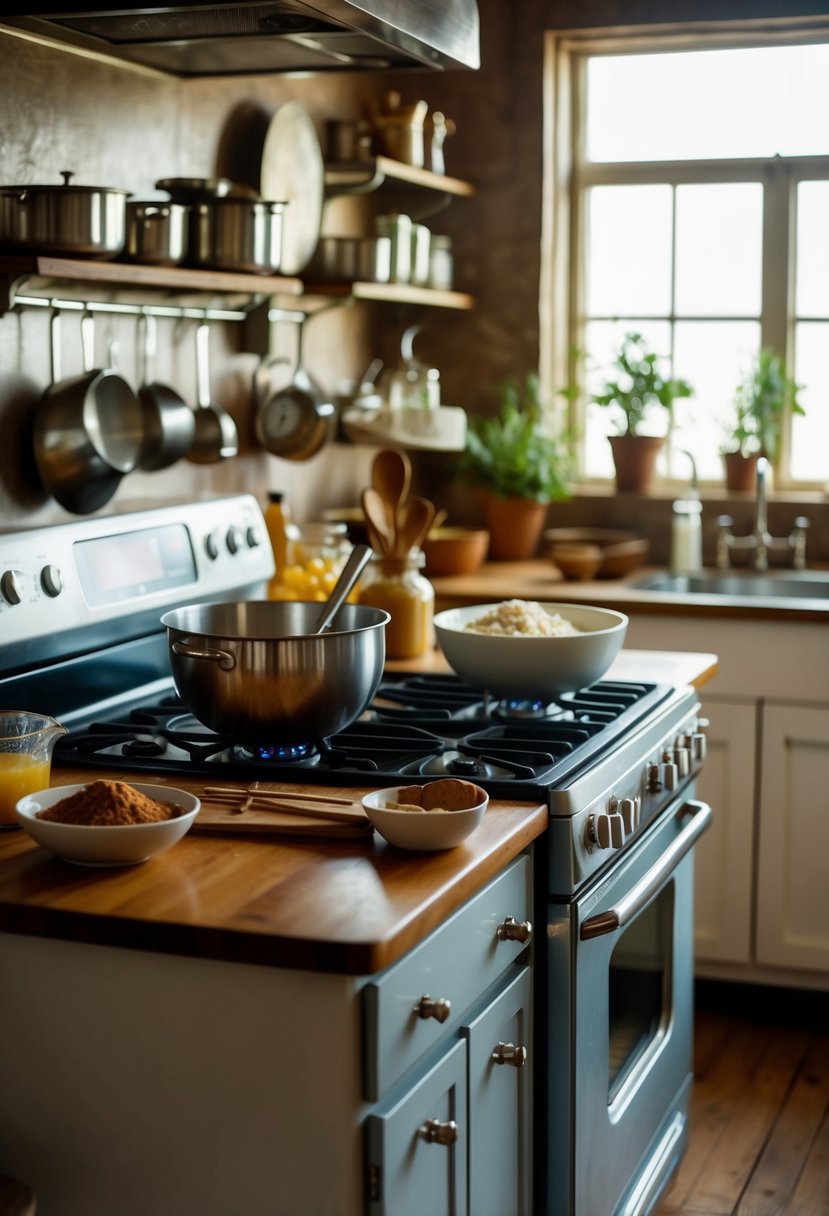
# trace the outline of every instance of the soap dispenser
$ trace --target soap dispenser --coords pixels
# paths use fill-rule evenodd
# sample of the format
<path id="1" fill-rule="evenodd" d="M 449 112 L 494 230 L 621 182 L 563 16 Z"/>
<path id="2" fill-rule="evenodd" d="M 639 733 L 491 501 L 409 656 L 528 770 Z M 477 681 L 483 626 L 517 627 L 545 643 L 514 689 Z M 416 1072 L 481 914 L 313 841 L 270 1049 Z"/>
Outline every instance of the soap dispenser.
<path id="1" fill-rule="evenodd" d="M 671 556 L 671 570 L 675 573 L 690 574 L 698 572 L 702 569 L 702 536 L 701 517 L 702 507 L 699 496 L 696 465 L 693 455 L 689 452 L 682 451 L 690 460 L 692 472 L 691 484 L 684 494 L 673 503 Z"/>

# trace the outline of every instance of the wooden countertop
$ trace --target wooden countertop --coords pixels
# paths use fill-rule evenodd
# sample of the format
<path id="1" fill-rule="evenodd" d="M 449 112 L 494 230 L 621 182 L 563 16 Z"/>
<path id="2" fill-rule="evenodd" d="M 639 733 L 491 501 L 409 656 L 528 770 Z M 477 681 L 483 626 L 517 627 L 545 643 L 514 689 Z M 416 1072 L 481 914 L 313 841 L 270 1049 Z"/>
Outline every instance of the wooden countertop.
<path id="1" fill-rule="evenodd" d="M 229 837 L 191 833 L 170 850 L 136 867 L 89 870 L 51 857 L 21 830 L 0 831 L 0 931 L 235 961 L 356 975 L 375 973 L 400 958 L 547 829 L 546 807 L 493 799 L 479 829 L 459 848 L 431 854 L 411 854 L 387 846 L 377 834 L 368 842 Z M 715 655 L 623 650 L 608 674 L 611 678 L 701 685 L 717 671 Z M 52 785 L 122 777 L 122 772 L 53 767 Z M 436 651 L 415 664 L 389 663 L 390 670 L 447 670 Z M 303 786 L 305 792 L 337 793 L 359 800 L 365 789 Z M 176 783 L 199 795 L 204 779 L 176 778 Z M 169 784 L 171 778 L 159 775 L 157 784 Z"/>
<path id="2" fill-rule="evenodd" d="M 642 567 L 625 578 L 582 581 L 566 581 L 550 559 L 538 558 L 527 561 L 487 562 L 474 574 L 433 578 L 437 610 L 477 603 L 498 602 L 506 598 L 553 601 L 570 601 L 609 607 L 631 614 L 686 615 L 774 620 L 829 622 L 829 599 L 821 601 L 809 600 L 770 603 L 766 600 L 759 602 L 750 598 L 698 595 L 688 596 L 639 590 L 632 584 L 653 575 L 666 573 L 664 568 Z"/>

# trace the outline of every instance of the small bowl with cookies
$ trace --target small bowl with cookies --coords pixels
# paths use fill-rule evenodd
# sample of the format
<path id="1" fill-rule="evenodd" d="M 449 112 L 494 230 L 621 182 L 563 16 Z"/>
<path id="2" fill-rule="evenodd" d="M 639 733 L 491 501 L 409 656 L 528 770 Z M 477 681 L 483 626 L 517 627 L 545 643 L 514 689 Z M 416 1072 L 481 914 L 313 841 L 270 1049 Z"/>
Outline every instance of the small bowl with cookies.
<path id="1" fill-rule="evenodd" d="M 409 785 L 376 790 L 363 797 L 362 804 L 376 831 L 389 843 L 399 848 L 420 851 L 433 851 L 449 849 L 461 844 L 480 824 L 487 809 L 489 798 L 482 788 L 469 781 L 451 778 L 441 778 L 418 785 Z"/>

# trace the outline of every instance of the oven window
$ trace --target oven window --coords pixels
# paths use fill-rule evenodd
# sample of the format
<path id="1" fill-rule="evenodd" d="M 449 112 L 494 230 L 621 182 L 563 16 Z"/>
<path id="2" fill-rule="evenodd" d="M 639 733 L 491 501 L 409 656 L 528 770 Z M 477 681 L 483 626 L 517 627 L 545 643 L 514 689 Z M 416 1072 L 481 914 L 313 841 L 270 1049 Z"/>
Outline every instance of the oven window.
<path id="1" fill-rule="evenodd" d="M 609 978 L 609 1079 L 608 1104 L 612 1103 L 624 1084 L 644 1062 L 661 1037 L 667 1024 L 673 1002 L 671 952 L 674 897 L 674 884 L 670 882 L 620 937 L 611 956 Z"/>

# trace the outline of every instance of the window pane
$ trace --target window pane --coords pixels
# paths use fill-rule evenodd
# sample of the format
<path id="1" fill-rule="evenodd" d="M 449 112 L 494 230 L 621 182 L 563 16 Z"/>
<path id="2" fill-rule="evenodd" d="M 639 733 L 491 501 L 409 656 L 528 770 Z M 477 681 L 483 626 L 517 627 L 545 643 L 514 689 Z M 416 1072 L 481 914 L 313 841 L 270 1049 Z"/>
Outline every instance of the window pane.
<path id="1" fill-rule="evenodd" d="M 739 316 L 759 316 L 761 308 L 762 226 L 763 190 L 759 183 L 725 183 L 681 186 L 677 188 L 676 255 L 676 311 L 678 315 Z"/>
<path id="2" fill-rule="evenodd" d="M 829 316 L 829 228 L 826 223 L 829 212 L 829 181 L 800 182 L 797 198 L 796 313 L 801 316 Z"/>
<path id="3" fill-rule="evenodd" d="M 661 355 L 670 352 L 670 325 L 666 322 L 642 322 L 627 320 L 611 322 L 589 322 L 584 332 L 585 367 L 585 386 L 587 397 L 602 389 L 606 380 L 616 378 L 611 364 L 626 332 L 633 331 L 641 333 L 649 348 Z M 584 474 L 589 477 L 613 478 L 613 461 L 607 437 L 619 431 L 616 409 L 588 405 L 585 430 L 584 455 Z M 656 415 L 648 429 L 653 433 L 666 433 L 665 419 Z"/>
<path id="4" fill-rule="evenodd" d="M 829 45 L 814 45 L 591 57 L 587 65 L 587 158 L 594 161 L 635 161 L 757 157 L 826 154 L 829 125 Z"/>
<path id="5" fill-rule="evenodd" d="M 596 187 L 588 191 L 586 309 L 587 315 L 600 316 L 669 314 L 670 310 L 671 264 L 672 189 L 665 185 Z"/>
<path id="6" fill-rule="evenodd" d="M 731 424 L 734 397 L 737 386 L 760 345 L 760 323 L 741 322 L 696 322 L 678 323 L 675 330 L 675 372 L 691 383 L 695 391 L 691 398 L 677 400 L 674 407 L 671 472 L 682 479 L 691 472 L 687 460 L 677 454 L 683 449 L 691 452 L 695 459 L 699 477 L 704 480 L 722 481 L 724 473 L 720 452 Z"/>
<path id="7" fill-rule="evenodd" d="M 829 482 L 829 364 L 826 354 L 829 344 L 829 323 L 801 323 L 796 326 L 796 381 L 804 387 L 798 397 L 805 411 L 805 417 L 794 417 L 792 421 L 792 449 L 790 466 L 793 480 Z"/>

